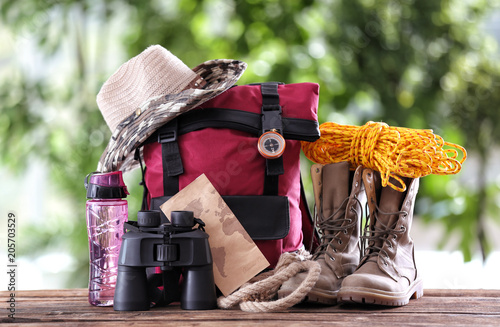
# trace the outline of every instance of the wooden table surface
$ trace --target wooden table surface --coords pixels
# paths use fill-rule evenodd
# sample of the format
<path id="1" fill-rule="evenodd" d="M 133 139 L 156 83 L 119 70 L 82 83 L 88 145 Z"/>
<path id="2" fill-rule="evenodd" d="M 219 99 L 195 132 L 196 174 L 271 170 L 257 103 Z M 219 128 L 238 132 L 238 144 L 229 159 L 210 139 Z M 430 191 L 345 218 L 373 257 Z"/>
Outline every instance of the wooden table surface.
<path id="1" fill-rule="evenodd" d="M 333 306 L 321 306 L 301 304 L 283 312 L 269 313 L 246 313 L 237 308 L 228 310 L 186 311 L 176 304 L 140 312 L 115 312 L 112 307 L 93 307 L 87 302 L 87 289 L 71 289 L 67 290 L 16 291 L 15 296 L 15 319 L 8 318 L 10 293 L 5 291 L 0 292 L 3 308 L 0 318 L 0 322 L 16 325 L 63 326 L 120 326 L 124 325 L 143 326 L 147 325 L 204 326 L 283 326 L 323 326 L 327 325 L 362 326 L 500 326 L 500 290 L 426 290 L 424 296 L 418 300 L 411 300 L 407 306 L 395 307 L 364 306 L 349 304 Z"/>

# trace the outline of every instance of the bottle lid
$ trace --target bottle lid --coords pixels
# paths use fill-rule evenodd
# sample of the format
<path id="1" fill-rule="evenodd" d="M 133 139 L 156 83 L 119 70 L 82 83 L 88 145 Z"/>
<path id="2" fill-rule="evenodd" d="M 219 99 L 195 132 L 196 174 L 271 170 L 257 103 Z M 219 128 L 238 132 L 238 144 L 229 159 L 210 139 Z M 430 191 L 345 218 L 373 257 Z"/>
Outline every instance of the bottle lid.
<path id="1" fill-rule="evenodd" d="M 125 198 L 129 193 L 123 179 L 121 171 L 113 171 L 115 172 L 103 173 L 91 173 L 86 176 L 85 183 L 85 187 L 87 191 L 87 199 L 110 199 Z"/>

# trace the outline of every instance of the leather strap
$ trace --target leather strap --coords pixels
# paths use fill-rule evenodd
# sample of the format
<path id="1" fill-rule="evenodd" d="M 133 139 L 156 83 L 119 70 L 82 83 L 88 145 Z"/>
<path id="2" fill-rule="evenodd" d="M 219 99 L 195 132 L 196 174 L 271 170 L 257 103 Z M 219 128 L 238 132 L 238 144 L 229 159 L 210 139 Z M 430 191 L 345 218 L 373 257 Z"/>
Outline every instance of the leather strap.
<path id="1" fill-rule="evenodd" d="M 219 108 L 204 108 L 201 110 L 192 110 L 177 117 L 178 125 L 178 135 L 182 135 L 190 132 L 207 128 L 226 128 L 233 129 L 249 133 L 255 135 L 260 135 L 262 132 L 262 119 L 260 114 L 233 109 Z M 282 135 L 285 139 L 289 139 L 313 142 L 317 140 L 320 136 L 319 126 L 317 121 L 297 118 L 290 118 L 282 117 L 283 131 Z M 157 131 L 143 144 L 157 142 L 158 138 L 158 134 L 163 132 L 163 126 Z"/>
<path id="2" fill-rule="evenodd" d="M 278 83 L 265 83 L 261 84 L 262 104 L 262 123 L 261 132 L 264 133 L 272 130 L 278 133 L 282 134 L 283 130 L 282 115 L 282 109 L 279 103 Z M 279 187 L 279 175 L 284 174 L 283 161 L 283 157 L 272 159 L 266 159 L 266 173 L 264 183 L 264 195 L 278 195 Z"/>
<path id="3" fill-rule="evenodd" d="M 179 190 L 179 177 L 184 171 L 177 140 L 178 130 L 177 120 L 174 119 L 162 127 L 161 131 L 158 135 L 158 142 L 161 143 L 162 153 L 163 179 L 164 195 L 175 195 Z"/>
<path id="4" fill-rule="evenodd" d="M 282 109 L 279 103 L 278 83 L 261 83 L 262 105 L 262 133 L 273 130 L 283 135 L 282 113 Z"/>
<path id="5" fill-rule="evenodd" d="M 135 151 L 134 155 L 134 159 L 138 161 L 140 165 L 141 173 L 141 177 L 142 177 L 141 181 L 139 185 L 143 186 L 143 195 L 141 207 L 141 210 L 148 210 L 147 205 L 147 197 L 149 193 L 149 191 L 145 182 L 145 179 L 146 167 L 144 167 L 141 157 L 141 148 L 137 148 Z"/>

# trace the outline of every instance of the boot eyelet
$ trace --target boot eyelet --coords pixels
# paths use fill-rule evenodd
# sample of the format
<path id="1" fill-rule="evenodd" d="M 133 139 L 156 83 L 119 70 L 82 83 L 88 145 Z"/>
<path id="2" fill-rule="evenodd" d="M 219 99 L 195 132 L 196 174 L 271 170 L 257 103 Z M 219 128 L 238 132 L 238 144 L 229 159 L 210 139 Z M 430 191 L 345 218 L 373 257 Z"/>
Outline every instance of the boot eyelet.
<path id="1" fill-rule="evenodd" d="M 346 236 L 348 233 L 349 232 L 345 229 L 344 228 L 343 232 Z"/>
<path id="2" fill-rule="evenodd" d="M 405 226 L 401 226 L 401 230 L 404 232 L 406 232 L 406 227 Z"/>
<path id="3" fill-rule="evenodd" d="M 330 257 L 330 260 L 334 262 L 335 260 L 335 258 L 334 257 Z"/>
<path id="4" fill-rule="evenodd" d="M 338 244 L 342 245 L 341 244 L 343 243 L 342 240 L 339 239 L 338 242 Z"/>
<path id="5" fill-rule="evenodd" d="M 355 184 L 355 187 L 359 187 L 357 186 L 359 185 L 357 181 Z"/>

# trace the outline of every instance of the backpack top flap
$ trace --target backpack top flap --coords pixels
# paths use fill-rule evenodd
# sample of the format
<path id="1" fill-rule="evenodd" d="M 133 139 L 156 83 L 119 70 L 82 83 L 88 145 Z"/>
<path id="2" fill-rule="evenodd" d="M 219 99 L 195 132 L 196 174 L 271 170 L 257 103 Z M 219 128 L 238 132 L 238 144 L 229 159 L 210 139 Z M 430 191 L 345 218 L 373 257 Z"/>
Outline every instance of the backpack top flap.
<path id="1" fill-rule="evenodd" d="M 282 109 L 282 116 L 285 120 L 283 128 L 285 138 L 298 139 L 308 138 L 316 139 L 320 137 L 319 128 L 317 130 L 311 123 L 317 124 L 317 109 L 319 97 L 319 85 L 315 83 L 298 83 L 294 84 L 278 84 L 279 102 Z M 237 110 L 258 115 L 260 119 L 262 112 L 263 98 L 260 84 L 252 84 L 248 85 L 235 86 L 211 100 L 206 102 L 191 112 L 195 114 L 208 108 L 236 109 Z M 304 123 L 308 126 L 302 130 L 304 135 L 287 135 L 288 124 L 292 124 L 292 122 Z M 261 125 L 259 119 L 259 135 Z"/>
<path id="2" fill-rule="evenodd" d="M 165 138 L 173 137 L 206 128 L 227 128 L 242 131 L 259 136 L 262 132 L 262 97 L 260 84 L 235 86 L 213 99 L 190 111 L 179 116 L 171 123 L 165 125 L 154 133 L 145 143 L 158 142 Z M 313 142 L 320 137 L 319 125 L 317 119 L 317 108 L 319 96 L 319 85 L 314 83 L 299 83 L 295 84 L 278 84 L 280 106 L 283 108 L 281 113 L 283 129 L 282 133 L 285 139 L 299 140 Z"/>
<path id="3" fill-rule="evenodd" d="M 283 109 L 283 117 L 304 119 L 317 121 L 317 107 L 319 96 L 319 85 L 315 83 L 297 83 L 293 84 L 278 84 L 278 90 L 280 97 L 280 104 Z M 218 96 L 206 102 L 194 110 L 205 108 L 217 107 L 222 108 L 237 109 L 261 114 L 262 101 L 261 84 L 251 84 L 247 85 L 236 85 Z M 292 108 L 287 110 L 288 105 Z"/>

